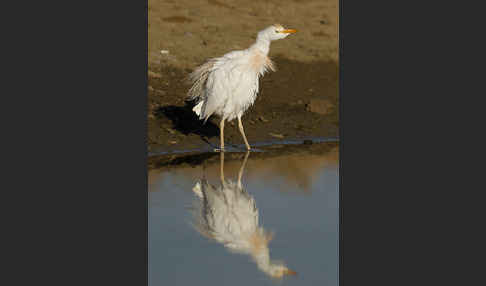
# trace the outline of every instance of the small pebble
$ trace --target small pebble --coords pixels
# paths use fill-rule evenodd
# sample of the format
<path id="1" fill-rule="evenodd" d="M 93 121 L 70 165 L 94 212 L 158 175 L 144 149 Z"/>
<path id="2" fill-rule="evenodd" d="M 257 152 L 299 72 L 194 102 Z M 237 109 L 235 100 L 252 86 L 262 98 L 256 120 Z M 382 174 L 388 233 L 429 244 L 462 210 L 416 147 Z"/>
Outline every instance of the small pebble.
<path id="1" fill-rule="evenodd" d="M 164 95 L 167 93 L 165 91 L 161 90 L 155 90 L 156 94 Z"/>
<path id="2" fill-rule="evenodd" d="M 285 137 L 281 134 L 269 133 L 270 136 L 275 137 L 281 139 L 282 139 Z"/>
<path id="3" fill-rule="evenodd" d="M 155 72 L 149 71 L 148 70 L 148 75 L 151 77 L 156 78 L 160 78 L 163 76 L 160 74 Z"/>
<path id="4" fill-rule="evenodd" d="M 177 144 L 177 141 L 169 141 L 169 143 L 173 145 L 173 144 Z"/>
<path id="5" fill-rule="evenodd" d="M 261 117 L 260 115 L 259 120 L 263 122 L 267 122 L 269 121 L 262 116 Z"/>
<path id="6" fill-rule="evenodd" d="M 167 50 L 161 50 L 160 53 L 163 54 L 169 54 L 169 51 Z"/>
<path id="7" fill-rule="evenodd" d="M 173 129 L 167 128 L 165 129 L 171 134 L 175 134 L 176 133 Z"/>

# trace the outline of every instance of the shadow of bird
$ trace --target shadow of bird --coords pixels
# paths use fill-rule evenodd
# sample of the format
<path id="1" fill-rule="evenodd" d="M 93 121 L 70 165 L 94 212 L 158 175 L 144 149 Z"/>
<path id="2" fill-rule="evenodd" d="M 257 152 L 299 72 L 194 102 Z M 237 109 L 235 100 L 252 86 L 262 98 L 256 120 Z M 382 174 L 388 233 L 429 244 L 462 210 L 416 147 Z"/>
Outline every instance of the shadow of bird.
<path id="1" fill-rule="evenodd" d="M 239 172 L 237 181 L 226 180 L 224 176 L 224 152 L 220 153 L 220 185 L 216 187 L 212 185 L 204 178 L 196 183 L 193 190 L 196 197 L 194 201 L 193 212 L 193 226 L 200 234 L 212 240 L 224 245 L 230 252 L 249 255 L 261 271 L 273 278 L 280 278 L 286 275 L 296 275 L 296 272 L 287 268 L 283 262 L 271 260 L 268 246 L 273 237 L 272 233 L 267 231 L 259 225 L 259 212 L 254 199 L 243 187 L 241 181 L 242 175 L 249 155 L 249 151 L 246 154 Z"/>

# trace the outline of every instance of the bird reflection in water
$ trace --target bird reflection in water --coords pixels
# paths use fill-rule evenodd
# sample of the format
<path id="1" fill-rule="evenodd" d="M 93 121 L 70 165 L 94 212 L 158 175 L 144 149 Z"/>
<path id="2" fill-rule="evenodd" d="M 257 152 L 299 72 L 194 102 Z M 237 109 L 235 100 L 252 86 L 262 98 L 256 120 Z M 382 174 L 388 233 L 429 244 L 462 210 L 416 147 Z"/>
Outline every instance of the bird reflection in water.
<path id="1" fill-rule="evenodd" d="M 249 152 L 246 153 L 241 167 L 238 174 L 238 178 L 237 182 L 230 180 L 225 180 L 224 175 L 224 152 L 220 154 L 220 186 L 216 187 L 210 184 L 204 177 L 194 186 L 193 191 L 197 198 L 194 200 L 193 217 L 194 219 L 193 224 L 196 230 L 204 236 L 224 245 L 230 252 L 250 255 L 260 270 L 273 278 L 280 278 L 286 275 L 296 275 L 297 273 L 287 268 L 283 262 L 271 261 L 268 246 L 274 234 L 266 231 L 263 227 L 259 226 L 259 213 L 253 197 L 243 188 L 241 180 L 246 163 L 249 156 Z"/>

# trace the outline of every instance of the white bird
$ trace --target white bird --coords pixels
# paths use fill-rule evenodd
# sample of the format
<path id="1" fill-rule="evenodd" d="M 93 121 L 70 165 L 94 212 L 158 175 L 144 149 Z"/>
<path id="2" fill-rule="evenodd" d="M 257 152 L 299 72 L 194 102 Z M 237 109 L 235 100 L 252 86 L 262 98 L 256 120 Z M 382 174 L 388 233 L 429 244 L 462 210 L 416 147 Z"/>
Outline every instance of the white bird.
<path id="1" fill-rule="evenodd" d="M 194 221 L 193 225 L 198 232 L 207 237 L 217 242 L 222 244 L 231 251 L 237 253 L 250 255 L 260 270 L 267 274 L 273 278 L 280 278 L 284 275 L 295 275 L 295 272 L 287 268 L 283 262 L 270 261 L 270 257 L 268 245 L 274 235 L 266 231 L 259 224 L 259 214 L 253 197 L 248 194 L 241 184 L 241 178 L 249 153 L 248 151 L 239 172 L 237 183 L 233 181 L 224 179 L 224 154 L 222 151 L 220 168 L 221 176 L 221 185 L 217 187 L 212 186 L 204 179 L 193 187 L 193 191 L 197 197 L 194 202 L 193 215 Z"/>
<path id="2" fill-rule="evenodd" d="M 248 150 L 250 150 L 250 146 L 248 142 L 242 125 L 241 118 L 244 113 L 254 102 L 257 96 L 259 89 L 259 77 L 269 70 L 275 71 L 274 63 L 268 57 L 271 41 L 286 38 L 289 34 L 297 32 L 295 29 L 286 29 L 279 24 L 275 24 L 259 32 L 255 43 L 247 49 L 229 52 L 221 57 L 209 59 L 207 62 L 197 68 L 190 74 L 189 79 L 192 85 L 188 92 L 188 98 L 197 102 L 193 110 L 205 123 L 211 115 L 215 114 L 221 117 L 220 126 L 220 150 L 224 152 L 224 126 L 225 120 L 231 121 L 236 118 L 238 119 L 238 127 Z"/>

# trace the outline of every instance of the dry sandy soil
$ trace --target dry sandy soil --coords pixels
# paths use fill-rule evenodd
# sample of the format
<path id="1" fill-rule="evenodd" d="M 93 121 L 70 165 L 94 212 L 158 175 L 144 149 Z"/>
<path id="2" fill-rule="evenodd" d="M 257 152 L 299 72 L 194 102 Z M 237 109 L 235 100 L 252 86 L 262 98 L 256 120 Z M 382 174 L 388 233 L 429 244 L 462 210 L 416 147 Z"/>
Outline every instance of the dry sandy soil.
<path id="1" fill-rule="evenodd" d="M 148 103 L 148 139 L 149 151 L 165 150 L 181 150 L 203 146 L 210 142 L 215 145 L 219 144 L 218 117 L 212 117 L 204 126 L 191 110 L 191 104 L 185 102 L 185 96 L 189 87 L 184 80 L 192 70 L 209 58 L 221 56 L 229 51 L 247 48 L 254 42 L 259 31 L 272 24 L 278 23 L 287 28 L 294 28 L 299 31 L 282 40 L 272 42 L 269 55 L 276 64 L 277 71 L 268 73 L 261 79 L 260 92 L 256 102 L 242 118 L 250 145 L 255 142 L 310 137 L 338 137 L 338 0 L 283 0 L 253 1 L 231 0 L 149 0 L 148 63 L 149 72 Z M 233 122 L 225 125 L 226 143 L 244 144 L 236 126 Z"/>

